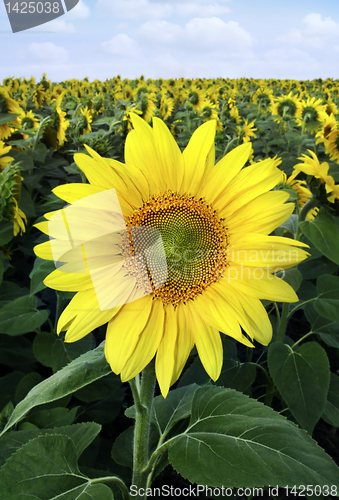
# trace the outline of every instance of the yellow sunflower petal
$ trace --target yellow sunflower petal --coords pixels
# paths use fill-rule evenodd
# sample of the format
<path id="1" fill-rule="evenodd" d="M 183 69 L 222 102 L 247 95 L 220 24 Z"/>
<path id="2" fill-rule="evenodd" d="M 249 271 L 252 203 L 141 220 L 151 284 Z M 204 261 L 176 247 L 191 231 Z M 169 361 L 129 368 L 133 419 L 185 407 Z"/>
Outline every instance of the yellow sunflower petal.
<path id="1" fill-rule="evenodd" d="M 173 307 L 171 305 L 167 307 L 166 306 L 164 331 L 163 336 L 157 351 L 155 367 L 157 378 L 162 395 L 166 397 L 170 387 L 173 376 L 175 363 L 175 352 L 178 333 L 178 327 L 176 313 Z"/>
<path id="2" fill-rule="evenodd" d="M 267 269 L 237 266 L 233 266 L 227 268 L 224 272 L 225 280 L 235 289 L 235 293 L 238 290 L 245 294 L 255 298 L 277 301 L 288 302 L 297 302 L 298 298 L 292 287 L 282 279 L 275 276 Z"/>
<path id="3" fill-rule="evenodd" d="M 258 197 L 251 202 L 243 206 L 227 218 L 227 223 L 230 233 L 244 232 L 270 234 L 273 230 L 281 225 L 291 214 L 295 207 L 294 203 L 284 203 L 289 197 L 288 193 L 281 191 L 271 191 Z"/>
<path id="4" fill-rule="evenodd" d="M 91 276 L 87 273 L 68 273 L 62 272 L 56 269 L 43 280 L 44 284 L 48 287 L 56 290 L 63 291 L 81 291 L 86 290 L 93 287 Z"/>
<path id="5" fill-rule="evenodd" d="M 196 195 L 204 197 L 211 203 L 223 192 L 225 188 L 234 178 L 240 171 L 248 160 L 251 150 L 251 143 L 245 143 L 225 155 L 216 165 L 211 168 L 207 169 L 207 174 L 205 180 L 201 185 Z"/>
<path id="6" fill-rule="evenodd" d="M 158 157 L 159 171 L 165 182 L 167 189 L 171 189 L 175 191 L 179 189 L 182 183 L 184 172 L 184 163 L 182 154 L 174 138 L 162 120 L 153 117 L 153 130 L 155 145 L 158 152 Z"/>
<path id="7" fill-rule="evenodd" d="M 102 192 L 104 189 L 99 186 L 95 186 L 91 184 L 77 183 L 73 183 L 71 184 L 61 185 L 56 187 L 52 191 L 54 194 L 68 203 L 72 203 L 78 200 L 88 196 Z"/>
<path id="8" fill-rule="evenodd" d="M 214 148 L 214 142 L 216 127 L 216 120 L 210 120 L 199 127 L 193 134 L 188 144 L 183 153 L 183 157 L 185 166 L 183 182 L 179 193 L 188 193 L 195 194 L 202 181 L 206 166 L 206 162 L 212 148 Z"/>
<path id="9" fill-rule="evenodd" d="M 72 321 L 66 332 L 65 338 L 65 342 L 73 342 L 79 340 L 98 327 L 110 321 L 112 317 L 117 314 L 120 308 L 109 309 L 102 311 L 99 306 L 94 289 L 92 288 L 88 290 L 78 292 L 73 298 L 61 315 L 58 322 L 57 331 L 59 333 L 64 330 L 67 325 Z"/>
<path id="10" fill-rule="evenodd" d="M 46 242 L 40 244 L 34 247 L 33 249 L 36 255 L 42 259 L 49 260 L 54 260 L 54 259 L 51 247 L 50 241 L 46 241 Z"/>
<path id="11" fill-rule="evenodd" d="M 140 299 L 124 305 L 116 316 L 108 323 L 105 346 L 105 355 L 114 373 L 118 374 L 122 371 L 133 352 L 138 342 L 140 335 L 148 321 L 151 313 L 152 305 L 152 300 L 149 295 Z"/>
<path id="12" fill-rule="evenodd" d="M 123 382 L 129 380 L 134 377 L 146 367 L 154 357 L 157 350 L 164 331 L 164 316 L 165 318 L 163 303 L 159 300 L 155 300 L 152 305 L 152 309 L 148 321 L 140 334 L 138 342 L 130 357 L 121 372 L 121 379 Z"/>
<path id="13" fill-rule="evenodd" d="M 218 330 L 208 325 L 204 324 L 199 314 L 199 310 L 195 307 L 194 302 L 186 305 L 188 313 L 190 316 L 191 331 L 193 335 L 194 341 L 201 361 L 206 371 L 212 380 L 216 381 L 220 375 L 223 359 L 223 349 L 220 334 Z"/>
<path id="14" fill-rule="evenodd" d="M 127 136 L 125 146 L 125 160 L 127 164 L 138 166 L 144 174 L 150 186 L 150 195 L 157 193 L 159 189 L 164 190 L 167 188 L 159 165 L 158 152 L 157 148 L 156 148 L 152 129 L 146 122 L 146 121 L 133 112 L 131 115 L 131 120 L 134 128 Z"/>

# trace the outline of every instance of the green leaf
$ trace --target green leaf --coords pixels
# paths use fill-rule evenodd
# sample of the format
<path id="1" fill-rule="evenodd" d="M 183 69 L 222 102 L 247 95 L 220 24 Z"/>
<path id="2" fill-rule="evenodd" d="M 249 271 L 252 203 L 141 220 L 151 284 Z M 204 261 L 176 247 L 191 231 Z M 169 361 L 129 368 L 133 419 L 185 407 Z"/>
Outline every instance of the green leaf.
<path id="1" fill-rule="evenodd" d="M 302 283 L 303 277 L 302 273 L 297 269 L 295 268 L 290 268 L 278 273 L 277 274 L 277 275 L 290 285 L 294 290 L 295 291 L 297 291 Z"/>
<path id="2" fill-rule="evenodd" d="M 20 381 L 16 389 L 15 394 L 15 402 L 16 404 L 25 398 L 29 391 L 43 380 L 42 376 L 38 373 L 36 372 L 32 372 L 27 374 L 20 380 Z"/>
<path id="3" fill-rule="evenodd" d="M 41 429 L 46 428 L 50 428 L 59 427 L 67 425 L 71 425 L 75 420 L 77 411 L 79 407 L 74 407 L 71 409 L 59 407 L 59 408 L 44 409 L 34 412 L 29 418 L 29 422 L 32 423 Z"/>
<path id="4" fill-rule="evenodd" d="M 5 335 L 0 335 L 0 364 L 13 368 L 18 369 L 25 369 L 30 372 L 30 365 L 34 365 L 36 361 L 33 355 L 32 350 L 32 344 L 27 338 L 23 337 L 12 337 Z"/>
<path id="5" fill-rule="evenodd" d="M 214 487 L 264 487 L 270 485 L 278 486 L 315 484 L 320 485 L 337 485 L 339 481 L 339 469 L 329 456 L 322 450 L 312 438 L 294 424 L 268 407 L 236 391 L 212 386 L 208 386 L 197 389 L 192 401 L 192 414 L 189 427 L 184 433 L 175 438 L 169 448 L 169 460 L 176 471 L 193 483 L 208 485 Z"/>
<path id="6" fill-rule="evenodd" d="M 30 291 L 31 295 L 35 294 L 45 288 L 47 287 L 44 285 L 43 281 L 49 274 L 55 270 L 55 266 L 54 261 L 46 261 L 39 258 L 35 258 L 34 266 L 29 276 L 31 278 Z"/>
<path id="7" fill-rule="evenodd" d="M 13 228 L 13 222 L 9 221 L 8 222 L 2 221 L 1 220 L 0 227 L 0 246 L 4 245 L 11 241 L 14 237 Z"/>
<path id="8" fill-rule="evenodd" d="M 116 439 L 113 445 L 111 455 L 114 461 L 118 464 L 133 469 L 133 447 L 134 429 L 133 425 L 122 432 Z"/>
<path id="9" fill-rule="evenodd" d="M 339 378 L 336 374 L 332 373 L 331 374 L 330 386 L 329 388 L 327 402 L 322 418 L 328 423 L 334 426 L 339 427 Z"/>
<path id="10" fill-rule="evenodd" d="M 28 442 L 9 458 L 0 471 L 0 499 L 22 500 L 25 497 L 34 496 L 40 500 L 50 500 L 62 492 L 68 491 L 79 486 L 86 481 L 85 477 L 81 477 L 78 467 L 76 450 L 73 442 L 68 436 L 53 434 L 55 435 L 48 435 L 40 436 Z"/>
<path id="11" fill-rule="evenodd" d="M 41 500 L 77 500 L 81 499 L 112 500 L 113 496 L 111 490 L 103 484 L 92 485 L 89 479 L 80 474 L 77 463 L 78 456 L 74 442 L 68 436 L 59 434 L 43 435 L 31 440 L 20 448 L 17 452 L 12 455 L 0 470 L 0 499 L 22 500 L 26 498 L 35 498 Z"/>
<path id="12" fill-rule="evenodd" d="M 307 304 L 304 309 L 305 315 L 311 326 L 311 331 L 316 334 L 328 345 L 332 347 L 339 348 L 339 323 L 322 317 L 318 315 L 314 308 L 312 304 Z"/>
<path id="13" fill-rule="evenodd" d="M 339 276 L 323 275 L 317 279 L 317 288 L 319 297 L 313 304 L 316 311 L 320 316 L 324 317 L 333 321 L 339 321 Z"/>
<path id="14" fill-rule="evenodd" d="M 65 343 L 63 339 L 55 334 L 46 332 L 39 332 L 36 336 L 33 342 L 33 351 L 36 358 L 39 362 L 45 366 L 52 368 L 54 372 L 59 370 L 73 360 L 92 349 L 93 336 L 90 334 L 76 342 L 72 343 Z"/>
<path id="15" fill-rule="evenodd" d="M 0 378 L 0 385 L 1 389 L 0 396 L 0 409 L 2 409 L 7 403 L 11 401 L 14 403 L 14 397 L 15 391 L 20 381 L 25 375 L 22 371 L 14 371 Z"/>
<path id="16" fill-rule="evenodd" d="M 37 310 L 37 302 L 36 297 L 26 296 L 17 299 L 3 306 L 0 310 L 0 333 L 1 333 L 13 336 L 20 335 L 31 332 L 43 325 L 47 319 L 49 314 L 49 310 Z"/>
<path id="17" fill-rule="evenodd" d="M 54 401 L 74 392 L 96 380 L 108 375 L 111 371 L 110 367 L 105 358 L 104 353 L 104 343 L 103 343 L 95 349 L 84 354 L 53 375 L 36 386 L 29 392 L 25 399 L 16 406 L 2 433 L 6 431 L 18 422 L 33 408 L 39 405 Z"/>
<path id="18" fill-rule="evenodd" d="M 322 208 L 316 218 L 312 221 L 304 221 L 299 223 L 299 226 L 304 235 L 329 259 L 339 265 L 339 233 L 338 226 L 334 218 L 325 211 Z"/>
<path id="19" fill-rule="evenodd" d="M 230 388 L 237 390 L 241 392 L 245 392 L 254 382 L 256 377 L 256 365 L 253 363 L 240 363 L 237 361 L 235 361 L 233 366 L 229 366 L 228 368 L 224 367 L 223 368 L 220 376 L 216 383 L 218 385 Z"/>
<path id="20" fill-rule="evenodd" d="M 311 434 L 315 425 L 323 413 L 326 405 L 328 391 L 330 379 L 330 371 L 329 362 L 325 351 L 317 342 L 309 342 L 304 344 L 297 350 L 293 350 L 290 346 L 276 342 L 270 345 L 268 352 L 268 364 L 271 376 L 280 394 L 288 406 L 291 412 L 301 426 Z"/>
<path id="21" fill-rule="evenodd" d="M 281 227 L 289 231 L 293 234 L 297 233 L 298 227 L 298 216 L 295 214 L 291 214 L 291 216 L 279 227 Z M 294 197 L 296 194 L 295 190 L 290 189 L 292 190 L 283 189 L 286 191 L 290 193 L 290 197 Z"/>
<path id="22" fill-rule="evenodd" d="M 0 438 L 0 465 L 2 465 L 14 452 L 33 439 L 42 435 L 59 433 L 58 434 L 66 435 L 73 440 L 77 454 L 77 458 L 79 458 L 83 452 L 92 442 L 99 433 L 102 427 L 99 424 L 91 422 L 77 424 L 58 427 L 57 431 L 54 429 L 37 429 L 13 431 L 8 432 Z"/>
<path id="23" fill-rule="evenodd" d="M 178 388 L 174 390 L 170 391 L 166 399 L 161 396 L 157 396 L 154 400 L 154 409 L 153 420 L 161 432 L 167 431 L 174 426 L 176 422 L 190 416 L 191 410 L 191 401 L 196 390 L 199 386 L 195 384 Z"/>
<path id="24" fill-rule="evenodd" d="M 7 113 L 1 113 L 0 116 L 0 125 L 2 125 L 10 122 L 14 120 L 19 116 L 20 116 L 19 114 Z"/>
<path id="25" fill-rule="evenodd" d="M 0 259 L 0 286 L 1 284 L 3 279 L 4 269 L 4 264 Z"/>

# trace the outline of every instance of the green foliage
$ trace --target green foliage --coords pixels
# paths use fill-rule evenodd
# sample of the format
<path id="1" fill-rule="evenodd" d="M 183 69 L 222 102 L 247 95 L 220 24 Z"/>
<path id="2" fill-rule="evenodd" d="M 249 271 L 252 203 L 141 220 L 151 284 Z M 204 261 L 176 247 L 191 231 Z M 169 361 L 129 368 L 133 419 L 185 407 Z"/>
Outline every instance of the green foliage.
<path id="1" fill-rule="evenodd" d="M 311 434 L 315 425 L 325 410 L 330 379 L 330 371 L 329 362 L 325 351 L 317 342 L 309 342 L 294 350 L 288 345 L 280 343 L 274 343 L 270 345 L 268 352 L 268 364 L 271 376 L 282 397 L 287 404 L 289 409 L 301 426 Z"/>
<path id="2" fill-rule="evenodd" d="M 98 500 L 127 499 L 131 476 L 135 424 L 141 410 L 133 402 L 129 388 L 112 372 L 104 356 L 105 325 L 75 343 L 64 343 L 64 334 L 57 335 L 55 326 L 62 311 L 74 293 L 52 291 L 42 281 L 55 269 L 54 262 L 35 257 L 32 247 L 48 239 L 33 226 L 48 212 L 62 208 L 66 204 L 51 192 L 57 185 L 87 181 L 74 160 L 74 152 L 85 152 L 84 143 L 103 156 L 123 162 L 125 140 L 130 128 L 129 115 L 132 109 L 145 113 L 148 98 L 154 101 L 154 116 L 163 116 L 160 99 L 171 97 L 175 101 L 173 110 L 165 119 L 181 150 L 185 149 L 195 129 L 215 112 L 218 118 L 216 141 L 216 162 L 243 141 L 245 121 L 254 123 L 257 137 L 252 140 L 254 162 L 277 156 L 281 161 L 279 168 L 289 177 L 307 149 L 315 152 L 320 163 L 327 162 L 334 181 L 339 182 L 338 160 L 329 156 L 325 142 L 317 141 L 315 134 L 322 129 L 316 122 L 301 121 L 284 111 L 283 116 L 263 97 L 254 102 L 254 96 L 263 81 L 219 79 L 215 81 L 147 81 L 143 78 L 128 82 L 118 78 L 102 82 L 62 82 L 59 87 L 44 78 L 37 84 L 31 80 L 26 86 L 26 111 L 33 110 L 38 128 L 20 128 L 15 123 L 18 114 L 1 113 L 0 124 L 13 126 L 13 133 L 4 143 L 13 162 L 0 168 L 1 214 L 0 220 L 0 416 L 0 500 L 22 500 L 32 498 L 43 500 Z M 150 418 L 149 457 L 145 467 L 148 483 L 169 484 L 173 481 L 173 468 L 189 481 L 216 487 L 266 487 L 270 485 L 338 485 L 339 413 L 339 220 L 338 198 L 330 203 L 323 181 L 301 173 L 296 178 L 312 191 L 312 204 L 320 209 L 312 220 L 308 219 L 295 186 L 281 182 L 276 189 L 288 191 L 289 202 L 295 204 L 295 211 L 273 234 L 301 240 L 309 245 L 309 259 L 279 275 L 298 293 L 298 303 L 281 305 L 268 300 L 263 302 L 273 326 L 273 341 L 268 347 L 260 346 L 250 349 L 223 335 L 223 365 L 220 377 L 212 384 L 194 348 L 182 375 L 165 400 L 160 394 L 154 397 Z M 329 91 L 325 82 L 270 82 L 273 101 L 291 92 L 294 99 L 308 95 L 328 101 Z M 50 101 L 53 90 L 63 93 L 59 108 L 69 123 L 64 144 L 58 142 L 56 129 L 57 117 L 56 101 Z M 191 86 L 200 85 L 215 102 L 201 110 L 193 108 Z M 27 218 L 24 233 L 14 236 L 15 202 Z M 85 134 L 80 126 L 85 105 L 92 114 L 91 132 Z M 22 95 L 13 79 L 8 79 L 8 88 L 23 107 Z M 339 92 L 332 91 L 332 102 L 339 106 Z M 236 106 L 238 116 L 232 115 L 230 101 Z"/>
<path id="3" fill-rule="evenodd" d="M 269 408 L 233 390 L 213 387 L 206 387 L 196 390 L 192 402 L 192 414 L 188 429 L 173 440 L 169 448 L 169 461 L 180 474 L 197 484 L 206 484 L 217 487 L 243 487 L 266 486 L 274 484 L 281 486 L 313 484 L 324 485 L 337 485 L 339 480 L 339 469 L 317 444 L 295 425 Z"/>

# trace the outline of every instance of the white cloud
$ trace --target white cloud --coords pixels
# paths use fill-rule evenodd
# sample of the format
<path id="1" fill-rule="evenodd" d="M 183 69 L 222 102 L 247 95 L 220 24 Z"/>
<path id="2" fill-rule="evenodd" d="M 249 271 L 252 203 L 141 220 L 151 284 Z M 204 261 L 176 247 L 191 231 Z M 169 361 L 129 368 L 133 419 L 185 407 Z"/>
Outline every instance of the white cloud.
<path id="1" fill-rule="evenodd" d="M 141 25 L 137 32 L 138 36 L 140 40 L 154 44 L 159 44 L 172 46 L 178 44 L 183 41 L 184 34 L 184 30 L 178 25 L 170 23 L 166 21 L 159 21 L 155 20 L 153 21 L 148 21 Z"/>
<path id="2" fill-rule="evenodd" d="M 34 62 L 40 62 L 49 63 L 53 62 L 54 64 L 63 63 L 67 61 L 69 57 L 69 53 L 65 48 L 58 46 L 51 42 L 47 42 L 39 43 L 34 42 L 34 43 L 29 44 L 27 48 L 19 52 L 19 56 L 27 61 L 28 59 Z"/>
<path id="3" fill-rule="evenodd" d="M 90 14 L 90 10 L 88 6 L 85 4 L 83 0 L 80 0 L 78 4 L 70 11 L 67 14 L 67 18 L 70 19 L 83 19 L 88 18 Z"/>
<path id="4" fill-rule="evenodd" d="M 38 31 L 54 32 L 71 33 L 75 33 L 76 31 L 74 25 L 71 23 L 67 23 L 62 19 L 56 19 L 54 20 L 38 26 L 36 29 Z"/>
<path id="5" fill-rule="evenodd" d="M 109 40 L 101 43 L 100 48 L 102 52 L 112 55 L 120 56 L 126 58 L 132 58 L 136 57 L 140 55 L 140 49 L 135 40 L 131 38 L 125 34 L 118 34 Z"/>
<path id="6" fill-rule="evenodd" d="M 168 3 L 159 3 L 151 2 L 148 0 L 98 0 L 96 6 L 100 14 L 106 17 L 109 15 L 114 17 L 116 19 L 133 19 L 137 20 L 142 19 L 147 19 L 166 18 L 173 12 L 172 6 Z"/>
<path id="7" fill-rule="evenodd" d="M 302 27 L 297 29 L 293 29 L 287 34 L 280 37 L 278 40 L 291 45 L 299 45 L 312 48 L 322 48 L 330 42 L 332 41 L 339 40 L 339 24 L 334 21 L 329 17 L 323 18 L 321 14 L 317 13 L 309 13 L 302 21 Z"/>
<path id="8" fill-rule="evenodd" d="M 187 23 L 183 28 L 178 25 L 170 23 L 166 21 L 148 21 L 140 26 L 137 32 L 138 39 L 142 42 L 146 42 L 155 46 L 162 45 L 172 49 L 175 46 L 180 46 L 181 50 L 209 52 L 218 53 L 224 58 L 248 51 L 251 47 L 252 43 L 251 35 L 236 22 L 230 21 L 226 23 L 217 17 L 210 17 L 206 18 L 194 18 Z"/>
<path id="9" fill-rule="evenodd" d="M 191 2 L 185 3 L 183 2 L 175 7 L 175 11 L 179 16 L 188 17 L 194 16 L 197 17 L 204 17 L 219 16 L 230 12 L 232 10 L 228 7 L 226 7 L 217 3 L 210 4 L 208 3 L 204 3 L 200 4 L 196 2 Z"/>
<path id="10" fill-rule="evenodd" d="M 203 48 L 209 48 L 213 47 L 218 50 L 230 50 L 233 52 L 238 52 L 238 49 L 250 48 L 252 41 L 251 35 L 247 31 L 240 27 L 238 23 L 234 21 L 230 21 L 226 23 L 217 17 L 210 17 L 208 18 L 195 18 L 188 22 L 185 27 L 186 34 L 190 42 L 195 44 L 196 47 Z"/>

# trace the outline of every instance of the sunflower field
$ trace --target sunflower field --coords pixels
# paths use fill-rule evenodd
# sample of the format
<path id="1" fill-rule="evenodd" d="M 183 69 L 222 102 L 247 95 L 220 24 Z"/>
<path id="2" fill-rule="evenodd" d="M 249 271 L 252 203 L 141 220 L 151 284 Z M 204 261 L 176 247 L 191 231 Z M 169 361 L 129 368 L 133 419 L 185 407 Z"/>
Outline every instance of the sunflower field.
<path id="1" fill-rule="evenodd" d="M 101 500 L 193 496 L 197 498 L 337 498 L 339 490 L 339 81 L 318 79 L 314 81 L 234 79 L 122 79 L 51 82 L 44 74 L 38 83 L 34 78 L 6 78 L 0 87 L 0 481 L 0 500 Z"/>

